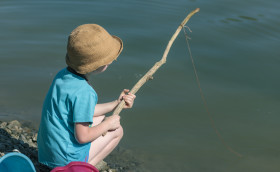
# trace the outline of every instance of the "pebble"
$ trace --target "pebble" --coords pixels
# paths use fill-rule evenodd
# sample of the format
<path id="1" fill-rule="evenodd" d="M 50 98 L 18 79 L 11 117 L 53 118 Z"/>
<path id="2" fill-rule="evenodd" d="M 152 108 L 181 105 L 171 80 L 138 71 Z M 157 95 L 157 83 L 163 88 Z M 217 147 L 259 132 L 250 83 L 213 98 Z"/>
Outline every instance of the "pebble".
<path id="1" fill-rule="evenodd" d="M 36 132 L 34 135 L 33 133 L 32 141 L 37 142 L 37 138 L 38 134 Z"/>
<path id="2" fill-rule="evenodd" d="M 109 170 L 109 167 L 105 161 L 102 161 L 98 163 L 95 167 L 101 171 L 104 171 Z"/>
<path id="3" fill-rule="evenodd" d="M 7 122 L 3 122 L 0 124 L 0 128 L 5 128 L 7 124 Z"/>
<path id="4" fill-rule="evenodd" d="M 8 123 L 7 128 L 12 129 L 16 129 L 16 126 L 17 128 L 21 126 L 22 125 L 18 122 L 20 121 L 14 120 Z"/>

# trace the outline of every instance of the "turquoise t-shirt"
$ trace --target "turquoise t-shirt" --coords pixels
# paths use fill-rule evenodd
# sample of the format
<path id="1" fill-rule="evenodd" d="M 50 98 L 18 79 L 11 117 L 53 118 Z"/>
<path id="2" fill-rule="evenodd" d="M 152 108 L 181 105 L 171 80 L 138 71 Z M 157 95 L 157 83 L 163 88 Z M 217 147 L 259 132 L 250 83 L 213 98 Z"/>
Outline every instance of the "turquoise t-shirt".
<path id="1" fill-rule="evenodd" d="M 43 105 L 41 121 L 37 139 L 38 147 L 38 154 L 39 162 L 53 168 L 59 166 L 64 166 L 73 161 L 84 161 L 89 152 L 90 147 L 90 143 L 80 144 L 76 141 L 74 133 L 74 127 L 76 122 L 87 122 L 92 123 L 95 106 L 97 102 L 97 95 L 93 88 L 90 86 L 84 78 L 70 72 L 65 68 L 56 75 L 46 97 Z"/>

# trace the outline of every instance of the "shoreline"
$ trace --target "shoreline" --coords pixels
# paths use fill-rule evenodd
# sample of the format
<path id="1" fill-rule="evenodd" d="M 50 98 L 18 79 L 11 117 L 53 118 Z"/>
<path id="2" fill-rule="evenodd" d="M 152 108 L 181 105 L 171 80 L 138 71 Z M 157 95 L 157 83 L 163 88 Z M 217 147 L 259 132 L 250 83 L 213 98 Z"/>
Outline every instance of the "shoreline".
<path id="1" fill-rule="evenodd" d="M 6 154 L 10 152 L 19 152 L 27 156 L 32 162 L 37 172 L 49 172 L 51 169 L 44 165 L 39 163 L 38 160 L 37 137 L 37 130 L 32 127 L 25 126 L 17 120 L 14 120 L 9 122 L 0 121 L 0 158 Z M 101 172 L 115 172 L 136 171 L 143 171 L 139 168 L 141 163 L 135 159 L 135 157 L 128 150 L 118 147 L 108 156 L 104 159 L 106 160 L 101 162 L 95 166 Z"/>

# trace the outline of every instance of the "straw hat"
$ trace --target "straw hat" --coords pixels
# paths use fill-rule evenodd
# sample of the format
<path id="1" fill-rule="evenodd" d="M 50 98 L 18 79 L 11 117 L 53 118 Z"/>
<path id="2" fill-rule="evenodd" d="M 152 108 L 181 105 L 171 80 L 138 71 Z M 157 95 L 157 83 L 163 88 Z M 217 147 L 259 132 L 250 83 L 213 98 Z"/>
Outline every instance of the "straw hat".
<path id="1" fill-rule="evenodd" d="M 67 65 L 75 70 L 77 73 L 84 74 L 91 72 L 97 69 L 102 66 L 106 65 L 117 59 L 123 48 L 123 43 L 121 39 L 116 36 L 111 35 L 102 27 L 96 24 L 85 24 L 80 26 L 79 26 L 71 32 L 68 38 L 66 61 Z"/>

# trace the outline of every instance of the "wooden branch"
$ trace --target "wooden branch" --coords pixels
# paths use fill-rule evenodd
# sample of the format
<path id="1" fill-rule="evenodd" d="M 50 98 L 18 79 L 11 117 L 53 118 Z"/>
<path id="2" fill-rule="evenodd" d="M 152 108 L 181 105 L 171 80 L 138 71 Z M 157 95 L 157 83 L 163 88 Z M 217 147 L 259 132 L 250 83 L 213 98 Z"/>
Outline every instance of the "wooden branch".
<path id="1" fill-rule="evenodd" d="M 149 80 L 153 79 L 153 75 L 165 62 L 166 64 L 166 59 L 170 49 L 174 41 L 177 37 L 181 30 L 184 26 L 195 13 L 199 12 L 200 9 L 198 8 L 196 9 L 190 13 L 188 15 L 182 22 L 177 29 L 171 38 L 165 50 L 162 58 L 160 61 L 156 62 L 154 66 L 138 81 L 131 90 L 130 93 L 135 94 L 142 86 L 144 84 Z M 119 114 L 122 110 L 125 104 L 124 100 L 122 100 L 116 108 L 113 113 L 113 115 L 119 115 Z"/>

